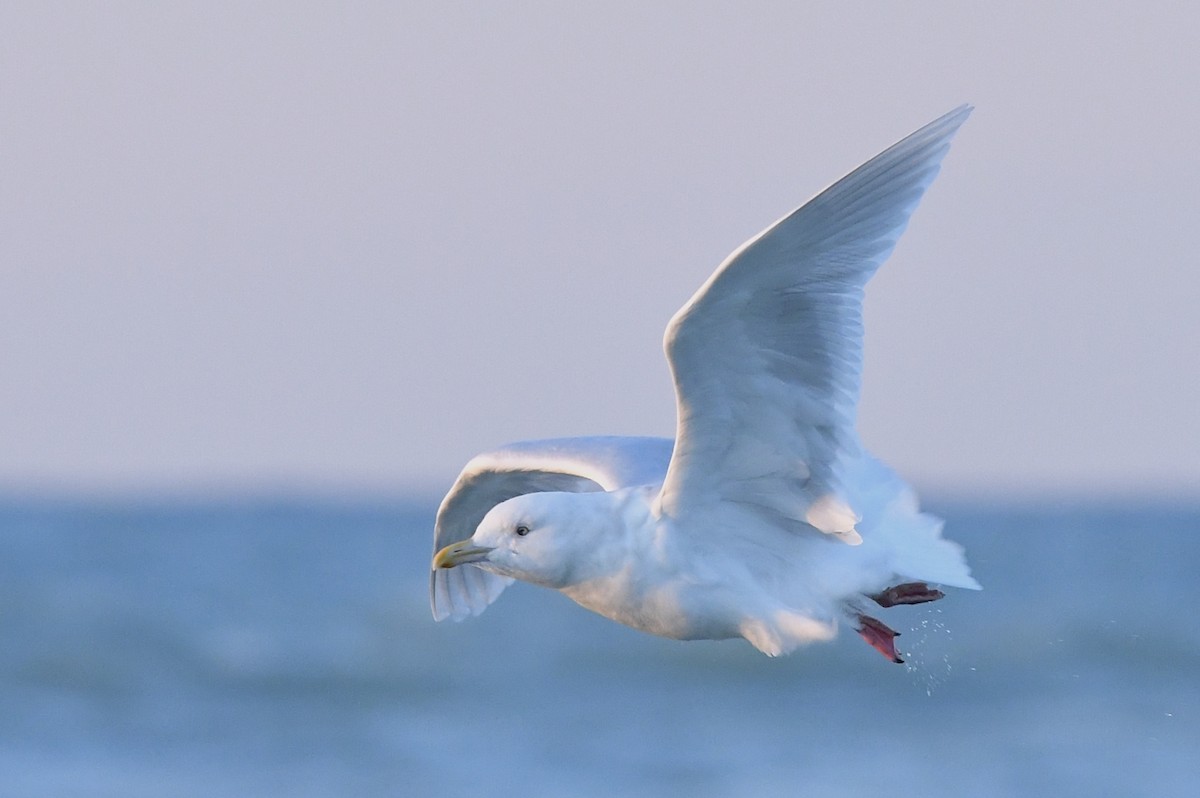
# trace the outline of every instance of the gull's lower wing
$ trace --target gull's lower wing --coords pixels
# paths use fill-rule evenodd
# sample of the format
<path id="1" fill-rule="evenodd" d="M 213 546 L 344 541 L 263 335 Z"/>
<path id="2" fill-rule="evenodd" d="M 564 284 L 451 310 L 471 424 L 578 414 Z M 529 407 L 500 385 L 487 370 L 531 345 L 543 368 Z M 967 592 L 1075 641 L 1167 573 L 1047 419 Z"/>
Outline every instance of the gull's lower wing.
<path id="1" fill-rule="evenodd" d="M 435 526 L 434 553 L 448 545 L 469 538 L 490 509 L 505 500 L 528 493 L 554 491 L 589 492 L 663 483 L 673 447 L 671 439 L 644 437 L 585 437 L 522 442 L 478 455 L 468 463 L 439 507 Z M 480 613 L 514 580 L 468 566 L 451 569 L 436 569 L 431 572 L 430 590 L 432 610 L 436 621 L 449 617 L 457 620 Z"/>
<path id="2" fill-rule="evenodd" d="M 661 507 L 672 516 L 701 511 L 710 501 L 725 500 L 753 505 L 785 524 L 805 523 L 855 542 L 855 514 L 842 489 L 839 464 L 857 456 L 859 448 L 855 427 L 862 357 L 862 295 L 866 282 L 892 250 L 949 148 L 950 139 L 972 110 L 964 105 L 913 133 L 858 168 L 736 250 L 668 324 L 664 344 L 677 392 L 677 445 L 661 495 Z"/>

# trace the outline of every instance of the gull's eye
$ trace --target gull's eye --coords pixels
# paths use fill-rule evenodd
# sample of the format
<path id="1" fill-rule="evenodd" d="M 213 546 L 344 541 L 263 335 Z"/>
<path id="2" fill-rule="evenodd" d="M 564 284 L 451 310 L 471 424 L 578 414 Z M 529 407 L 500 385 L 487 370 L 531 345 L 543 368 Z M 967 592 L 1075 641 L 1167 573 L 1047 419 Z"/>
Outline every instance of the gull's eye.
<path id="1" fill-rule="evenodd" d="M 530 532 L 530 528 L 526 525 L 522 524 L 515 527 L 515 533 L 519 536 L 525 536 Z"/>

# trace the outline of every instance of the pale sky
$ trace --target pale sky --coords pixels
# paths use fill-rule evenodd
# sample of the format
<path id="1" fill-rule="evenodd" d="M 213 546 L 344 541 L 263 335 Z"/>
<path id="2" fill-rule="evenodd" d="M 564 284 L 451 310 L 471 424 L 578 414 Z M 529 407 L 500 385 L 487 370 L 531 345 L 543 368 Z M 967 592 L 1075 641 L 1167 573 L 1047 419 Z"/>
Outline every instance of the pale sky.
<path id="1" fill-rule="evenodd" d="M 1200 14 L 1190 4 L 908 3 L 406 3 L 371 5 L 7 3 L 0 17 L 0 491 L 444 490 L 472 453 L 510 440 L 591 433 L 673 434 L 675 405 L 660 343 L 665 322 L 734 247 L 882 148 L 963 101 L 976 106 L 900 246 L 869 288 L 861 434 L 872 449 L 923 488 L 944 491 L 1200 494 L 1200 270 L 1193 241 L 1200 218 Z"/>

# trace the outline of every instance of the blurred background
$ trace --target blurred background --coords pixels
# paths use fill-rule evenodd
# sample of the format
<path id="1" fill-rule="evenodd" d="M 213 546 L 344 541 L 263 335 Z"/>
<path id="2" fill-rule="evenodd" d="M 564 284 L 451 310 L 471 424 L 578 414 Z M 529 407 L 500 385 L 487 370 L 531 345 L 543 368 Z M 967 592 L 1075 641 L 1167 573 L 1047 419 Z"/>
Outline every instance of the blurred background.
<path id="1" fill-rule="evenodd" d="M 888 787 L 946 795 L 1191 795 L 1200 740 L 1200 637 L 1186 607 L 1200 563 L 1200 313 L 1191 231 L 1200 209 L 1200 66 L 1193 47 L 1200 15 L 1185 5 L 757 3 L 14 4 L 0 8 L 0 794 L 17 796 L 394 795 L 858 795 Z M 963 101 L 976 106 L 898 249 L 870 286 L 861 430 L 867 445 L 913 482 L 967 552 L 986 591 L 890 614 L 910 662 L 892 668 L 853 636 L 773 661 L 737 642 L 682 644 L 643 636 L 586 613 L 555 594 L 517 585 L 480 620 L 434 625 L 425 590 L 436 502 L 471 454 L 510 440 L 593 433 L 672 434 L 675 406 L 659 343 L 666 321 L 734 247 L 879 150 Z"/>

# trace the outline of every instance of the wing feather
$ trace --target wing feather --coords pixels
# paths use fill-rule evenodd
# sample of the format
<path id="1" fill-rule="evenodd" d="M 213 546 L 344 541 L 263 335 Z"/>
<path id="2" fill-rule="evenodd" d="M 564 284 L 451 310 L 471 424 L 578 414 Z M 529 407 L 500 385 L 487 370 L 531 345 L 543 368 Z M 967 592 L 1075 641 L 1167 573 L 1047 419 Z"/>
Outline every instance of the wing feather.
<path id="1" fill-rule="evenodd" d="M 856 517 L 841 485 L 843 467 L 861 454 L 855 427 L 862 359 L 862 302 L 865 283 L 893 249 L 924 192 L 935 177 L 950 140 L 972 109 L 964 105 L 926 126 L 879 154 L 737 249 L 669 322 L 664 341 L 677 396 L 677 444 L 659 500 L 663 512 L 679 517 L 722 500 L 744 503 L 792 525 L 807 524 L 854 543 L 860 540 L 854 528 Z"/>

